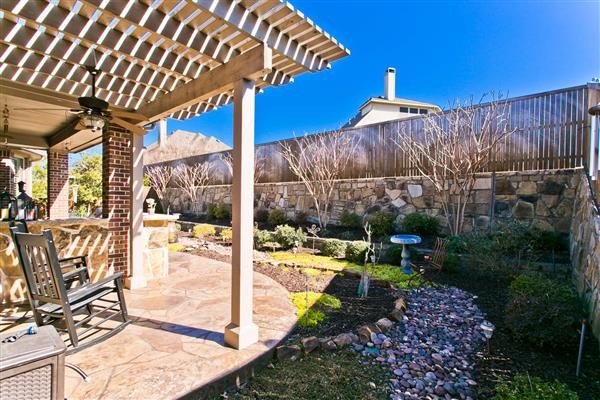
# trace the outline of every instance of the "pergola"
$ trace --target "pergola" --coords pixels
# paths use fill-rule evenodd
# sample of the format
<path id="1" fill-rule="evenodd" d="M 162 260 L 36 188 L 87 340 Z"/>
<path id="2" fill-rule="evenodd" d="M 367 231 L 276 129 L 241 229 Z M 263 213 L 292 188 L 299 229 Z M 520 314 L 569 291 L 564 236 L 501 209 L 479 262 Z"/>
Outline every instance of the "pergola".
<path id="1" fill-rule="evenodd" d="M 68 198 L 68 152 L 79 151 L 101 142 L 103 146 L 103 215 L 108 221 L 110 238 L 109 267 L 127 274 L 129 287 L 143 286 L 136 273 L 141 270 L 142 187 L 143 177 L 142 155 L 144 127 L 163 118 L 186 119 L 234 102 L 233 242 L 231 324 L 225 328 L 225 342 L 236 348 L 243 348 L 257 340 L 257 328 L 252 321 L 253 174 L 255 94 L 264 88 L 290 83 L 297 74 L 329 69 L 332 62 L 350 53 L 344 46 L 288 3 L 277 0 L 35 0 L 1 0 L 0 5 L 0 97 L 11 111 L 8 148 L 35 148 L 48 150 L 49 192 L 49 217 L 65 218 Z M 100 71 L 96 79 L 96 96 L 109 102 L 112 116 L 102 131 L 83 130 L 78 116 L 68 113 L 68 109 L 79 108 L 77 97 L 91 95 L 89 72 L 82 66 L 93 66 Z"/>

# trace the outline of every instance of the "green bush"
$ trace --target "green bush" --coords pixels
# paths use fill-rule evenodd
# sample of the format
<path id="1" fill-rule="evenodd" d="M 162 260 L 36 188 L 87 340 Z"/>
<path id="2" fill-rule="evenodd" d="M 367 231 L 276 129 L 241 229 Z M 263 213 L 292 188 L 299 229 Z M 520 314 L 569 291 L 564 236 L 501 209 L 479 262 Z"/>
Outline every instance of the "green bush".
<path id="1" fill-rule="evenodd" d="M 283 247 L 281 248 L 288 249 L 294 247 L 301 246 L 306 240 L 306 236 L 299 227 L 297 230 L 292 227 L 288 225 L 280 225 L 276 227 L 273 235 L 273 239 Z"/>
<path id="2" fill-rule="evenodd" d="M 408 233 L 418 235 L 423 237 L 434 236 L 438 236 L 439 227 L 439 223 L 437 218 L 421 213 L 413 213 L 406 215 L 403 221 L 403 230 Z"/>
<path id="3" fill-rule="evenodd" d="M 207 218 L 210 220 L 228 220 L 231 218 L 231 214 L 230 210 L 228 206 L 224 204 L 209 204 L 207 211 Z"/>
<path id="4" fill-rule="evenodd" d="M 402 255 L 401 257 L 402 250 L 402 246 L 398 245 L 392 245 L 385 251 L 384 260 L 386 262 L 390 264 L 397 265 L 401 265 Z"/>
<path id="5" fill-rule="evenodd" d="M 367 242 L 363 241 L 354 241 L 347 245 L 345 252 L 345 256 L 346 260 L 354 262 L 359 264 L 363 264 L 365 260 L 365 254 L 367 253 L 369 246 Z"/>
<path id="6" fill-rule="evenodd" d="M 354 229 L 361 228 L 362 226 L 362 218 L 358 215 L 344 210 L 340 216 L 339 221 L 341 226 L 350 229 Z"/>
<path id="7" fill-rule="evenodd" d="M 264 247 L 265 247 L 266 243 L 270 242 L 273 240 L 272 236 L 270 232 L 266 230 L 262 230 L 256 229 L 254 231 L 254 244 L 255 248 L 260 249 Z"/>
<path id="8" fill-rule="evenodd" d="M 233 238 L 233 233 L 231 228 L 224 228 L 226 229 L 222 229 L 218 235 L 222 240 L 227 241 L 231 241 Z"/>
<path id="9" fill-rule="evenodd" d="M 348 240 L 350 241 L 359 239 L 362 237 L 360 233 L 356 231 L 344 231 L 340 233 L 338 237 L 343 240 Z"/>
<path id="10" fill-rule="evenodd" d="M 284 212 L 282 210 L 278 209 L 272 209 L 269 214 L 267 221 L 269 225 L 274 226 L 276 226 L 281 225 L 285 223 L 287 219 Z"/>
<path id="11" fill-rule="evenodd" d="M 332 257 L 341 257 L 345 256 L 346 249 L 347 245 L 343 241 L 335 239 L 328 239 L 322 246 L 321 251 L 322 255 Z"/>
<path id="12" fill-rule="evenodd" d="M 394 229 L 394 220 L 393 216 L 389 213 L 379 211 L 375 213 L 368 218 L 368 221 L 370 225 L 373 238 L 377 238 L 389 235 L 393 233 Z"/>
<path id="13" fill-rule="evenodd" d="M 582 308 L 577 295 L 574 290 L 569 284 L 552 280 L 538 274 L 532 275 L 519 275 L 510 285 L 510 297 L 505 310 L 505 323 L 515 339 L 525 341 L 537 346 L 568 347 L 575 345 L 577 341 L 577 330 L 579 321 L 582 314 Z"/>
<path id="14" fill-rule="evenodd" d="M 198 224 L 200 225 L 195 225 L 192 232 L 194 237 L 199 238 L 214 236 L 216 232 L 215 228 L 213 225 L 205 224 Z"/>
<path id="15" fill-rule="evenodd" d="M 496 387 L 496 394 L 491 400 L 578 400 L 579 398 L 577 394 L 569 389 L 568 386 L 556 380 L 553 382 L 546 382 L 537 377 L 530 377 L 526 375 L 520 374 L 515 376 L 514 380 L 509 384 L 501 384 Z"/>
<path id="16" fill-rule="evenodd" d="M 539 251 L 564 251 L 568 250 L 568 242 L 563 234 L 557 232 L 547 231 L 541 230 L 537 228 L 532 229 L 533 242 L 534 248 Z"/>
<path id="17" fill-rule="evenodd" d="M 296 293 L 290 293 L 289 298 L 295 306 L 297 310 L 296 314 L 298 319 L 298 325 L 303 328 L 316 326 L 322 322 L 325 319 L 326 315 L 324 311 L 337 310 L 341 308 L 341 301 L 337 298 L 329 294 L 314 292 L 300 292 Z"/>
<path id="18" fill-rule="evenodd" d="M 456 253 L 452 252 L 448 252 L 446 258 L 444 262 L 443 269 L 442 271 L 452 273 L 457 272 L 459 268 L 460 264 L 460 258 Z"/>
<path id="19" fill-rule="evenodd" d="M 301 211 L 297 211 L 295 214 L 295 221 L 298 226 L 306 226 L 308 223 L 308 216 L 305 212 Z"/>
<path id="20" fill-rule="evenodd" d="M 269 213 L 268 210 L 264 209 L 259 209 L 255 211 L 255 213 L 254 220 L 257 222 L 267 222 Z"/>

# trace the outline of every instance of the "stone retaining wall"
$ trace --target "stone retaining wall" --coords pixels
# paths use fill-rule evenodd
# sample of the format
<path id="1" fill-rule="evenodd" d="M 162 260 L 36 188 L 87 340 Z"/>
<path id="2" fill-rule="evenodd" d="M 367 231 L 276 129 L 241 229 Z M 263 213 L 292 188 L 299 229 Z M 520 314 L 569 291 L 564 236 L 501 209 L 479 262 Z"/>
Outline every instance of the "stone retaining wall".
<path id="1" fill-rule="evenodd" d="M 570 231 L 573 203 L 580 176 L 575 170 L 546 171 L 504 172 L 497 174 L 494 193 L 493 195 L 491 174 L 482 174 L 476 183 L 471 202 L 467 207 L 466 229 L 475 226 L 483 228 L 489 225 L 492 205 L 494 210 L 493 217 L 496 221 L 506 221 L 514 219 L 530 223 L 543 229 L 566 233 Z M 439 217 L 441 223 L 445 224 L 439 199 L 435 194 L 432 183 L 422 177 L 394 177 L 363 179 L 340 180 L 335 187 L 331 223 L 336 225 L 343 210 L 362 215 L 379 211 L 386 211 L 396 215 L 396 220 L 400 225 L 405 215 L 418 211 Z M 298 182 L 256 184 L 255 189 L 255 208 L 282 209 L 290 220 L 294 220 L 298 212 L 305 212 L 311 221 L 316 221 L 316 215 L 311 198 L 302 183 Z M 205 211 L 208 204 L 231 204 L 230 185 L 218 185 L 205 188 L 202 207 Z M 179 189 L 168 189 L 172 212 L 184 212 L 192 208 L 185 196 Z"/>
<path id="2" fill-rule="evenodd" d="M 591 193 L 586 177 L 582 175 L 577 190 L 571 229 L 571 242 L 570 248 L 573 278 L 579 294 L 590 307 L 589 319 L 593 334 L 600 340 L 600 216 L 592 200 Z"/>
<path id="3" fill-rule="evenodd" d="M 33 233 L 39 233 L 45 229 L 51 229 L 59 258 L 88 254 L 88 269 L 92 282 L 101 279 L 113 272 L 108 265 L 108 221 L 104 219 L 67 219 L 63 220 L 31 221 L 27 223 L 29 230 Z M 10 304 L 26 302 L 26 286 L 24 278 L 13 243 L 8 230 L 8 223 L 2 222 L 0 226 L 0 259 L 1 303 L 3 307 Z"/>

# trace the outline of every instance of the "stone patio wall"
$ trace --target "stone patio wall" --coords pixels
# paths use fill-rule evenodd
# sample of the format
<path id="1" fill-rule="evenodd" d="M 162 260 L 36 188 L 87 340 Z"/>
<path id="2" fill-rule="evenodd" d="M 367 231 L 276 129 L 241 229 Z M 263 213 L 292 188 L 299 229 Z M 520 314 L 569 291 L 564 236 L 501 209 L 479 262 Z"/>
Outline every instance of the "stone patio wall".
<path id="1" fill-rule="evenodd" d="M 589 306 L 589 319 L 593 334 L 600 340 L 600 216 L 592 200 L 590 188 L 586 177 L 582 175 L 577 190 L 571 229 L 571 237 L 570 248 L 573 278 L 579 294 Z"/>
<path id="2" fill-rule="evenodd" d="M 108 221 L 101 219 L 73 219 L 67 220 L 34 221 L 28 223 L 29 230 L 33 233 L 39 233 L 45 229 L 51 229 L 60 258 L 88 254 L 88 268 L 91 279 L 95 281 L 112 273 L 107 263 L 108 251 Z M 1 292 L 1 303 L 3 307 L 10 304 L 26 302 L 26 284 L 19 263 L 15 248 L 10 237 L 7 223 L 3 221 L 0 225 L 0 270 Z"/>
<path id="3" fill-rule="evenodd" d="M 515 219 L 532 224 L 546 230 L 555 230 L 562 233 L 570 232 L 573 204 L 580 177 L 576 170 L 546 171 L 504 172 L 496 174 L 495 190 L 492 190 L 492 174 L 482 174 L 478 179 L 470 202 L 467 207 L 466 229 L 477 227 L 486 228 L 490 222 L 491 210 L 493 202 L 493 218 L 497 221 L 507 221 Z M 363 179 L 340 180 L 335 187 L 331 223 L 336 224 L 344 210 L 362 215 L 379 211 L 391 212 L 399 225 L 406 215 L 415 212 L 423 212 L 439 218 L 441 223 L 445 225 L 445 219 L 442 214 L 439 197 L 435 195 L 432 183 L 422 177 L 394 177 Z M 255 208 L 270 209 L 281 208 L 290 220 L 294 220 L 299 211 L 306 213 L 311 221 L 316 221 L 316 213 L 310 196 L 301 182 L 289 182 L 287 183 L 265 183 L 255 185 Z M 231 204 L 230 185 L 217 185 L 206 188 L 201 209 L 206 210 L 208 204 Z M 172 211 L 185 212 L 191 208 L 186 196 L 179 189 L 169 189 Z"/>

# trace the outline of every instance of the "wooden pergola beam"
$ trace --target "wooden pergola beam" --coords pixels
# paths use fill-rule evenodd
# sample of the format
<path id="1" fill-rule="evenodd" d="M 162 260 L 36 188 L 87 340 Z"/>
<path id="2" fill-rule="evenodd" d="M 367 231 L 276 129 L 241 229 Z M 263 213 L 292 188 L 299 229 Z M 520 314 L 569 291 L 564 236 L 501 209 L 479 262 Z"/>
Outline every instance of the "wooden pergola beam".
<path id="1" fill-rule="evenodd" d="M 76 96 L 69 95 L 59 92 L 28 85 L 29 84 L 9 80 L 4 78 L 0 78 L 0 93 L 5 95 L 23 98 L 47 104 L 51 106 L 62 107 L 67 109 L 80 107 Z"/>
<path id="2" fill-rule="evenodd" d="M 242 79 L 256 80 L 268 74 L 272 68 L 272 50 L 263 44 L 253 49 L 236 57 L 232 58 L 229 62 L 202 74 L 196 79 L 185 84 L 149 103 L 143 105 L 137 110 L 140 114 L 145 116 L 149 119 L 140 124 L 153 122 L 219 94 L 233 89 L 234 83 Z"/>

